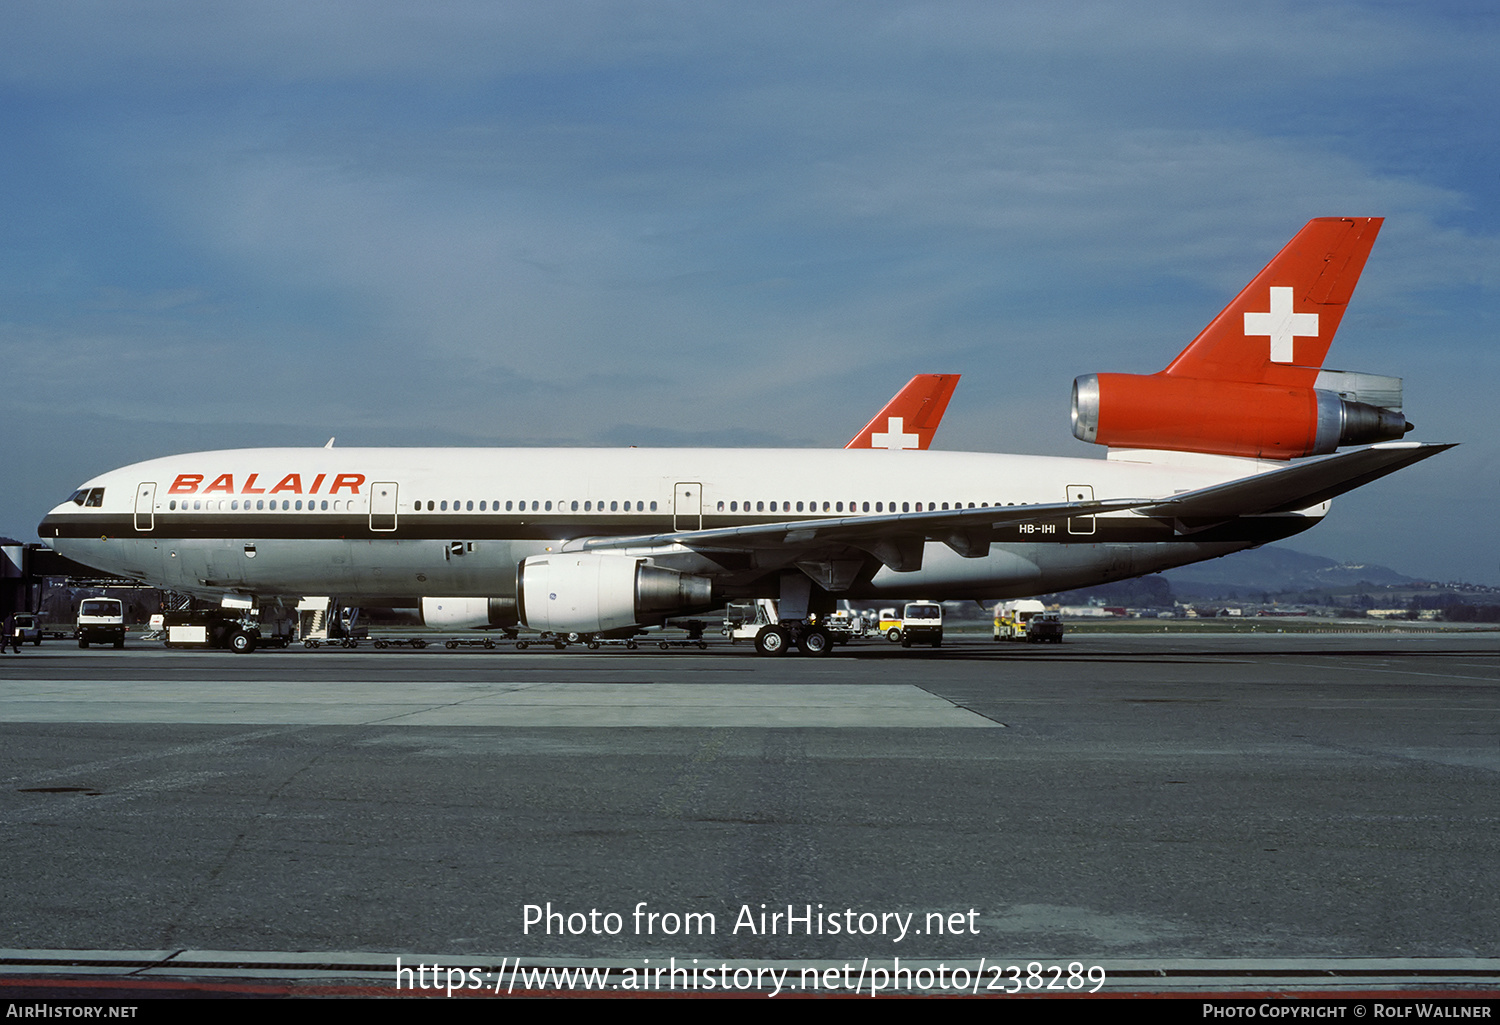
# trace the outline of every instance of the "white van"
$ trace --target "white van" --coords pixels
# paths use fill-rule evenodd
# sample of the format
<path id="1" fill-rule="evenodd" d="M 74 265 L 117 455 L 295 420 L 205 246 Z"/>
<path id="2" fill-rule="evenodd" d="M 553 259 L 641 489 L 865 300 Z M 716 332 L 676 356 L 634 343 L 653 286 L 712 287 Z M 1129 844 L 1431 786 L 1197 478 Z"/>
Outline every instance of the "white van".
<path id="1" fill-rule="evenodd" d="M 907 603 L 903 611 L 900 640 L 902 647 L 909 647 L 914 643 L 927 643 L 934 647 L 940 647 L 943 635 L 942 607 L 938 603 L 929 601 Z"/>
<path id="2" fill-rule="evenodd" d="M 80 603 L 76 627 L 79 648 L 87 648 L 91 642 L 111 641 L 116 649 L 124 648 L 125 631 L 123 603 L 120 599 L 100 598 L 87 598 Z"/>

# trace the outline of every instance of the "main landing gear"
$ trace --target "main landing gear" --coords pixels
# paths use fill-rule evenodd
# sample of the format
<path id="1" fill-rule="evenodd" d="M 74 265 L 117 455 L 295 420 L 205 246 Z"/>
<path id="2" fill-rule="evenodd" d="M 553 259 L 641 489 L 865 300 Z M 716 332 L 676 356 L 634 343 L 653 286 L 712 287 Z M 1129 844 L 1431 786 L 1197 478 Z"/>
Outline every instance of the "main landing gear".
<path id="1" fill-rule="evenodd" d="M 755 637 L 756 654 L 778 656 L 787 655 L 792 647 L 796 646 L 802 654 L 815 657 L 825 657 L 832 653 L 834 642 L 829 631 L 821 627 L 807 625 L 800 622 L 784 622 L 763 627 Z"/>

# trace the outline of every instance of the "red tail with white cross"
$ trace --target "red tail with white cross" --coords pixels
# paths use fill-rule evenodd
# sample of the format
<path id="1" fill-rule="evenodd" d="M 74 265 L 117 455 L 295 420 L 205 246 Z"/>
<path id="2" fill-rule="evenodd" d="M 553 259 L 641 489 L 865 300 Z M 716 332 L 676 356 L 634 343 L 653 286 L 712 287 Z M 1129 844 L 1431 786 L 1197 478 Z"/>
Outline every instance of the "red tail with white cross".
<path id="1" fill-rule="evenodd" d="M 1236 297 L 1162 372 L 1153 375 L 1099 374 L 1077 378 L 1074 387 L 1073 430 L 1080 439 L 1117 448 L 1184 451 L 1278 459 L 1331 452 L 1340 446 L 1400 438 L 1410 428 L 1386 385 L 1376 405 L 1348 392 L 1348 378 L 1393 383 L 1399 396 L 1399 381 L 1367 375 L 1341 375 L 1336 386 L 1319 385 L 1322 364 L 1384 219 L 1380 218 L 1319 218 L 1309 222 Z"/>

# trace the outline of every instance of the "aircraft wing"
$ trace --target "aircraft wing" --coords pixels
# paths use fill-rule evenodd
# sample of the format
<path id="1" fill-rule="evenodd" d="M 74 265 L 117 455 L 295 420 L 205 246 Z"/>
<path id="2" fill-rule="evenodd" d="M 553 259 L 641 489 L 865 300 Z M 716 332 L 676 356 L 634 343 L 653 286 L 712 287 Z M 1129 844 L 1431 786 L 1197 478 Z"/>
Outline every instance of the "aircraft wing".
<path id="1" fill-rule="evenodd" d="M 1312 507 L 1454 446 L 1450 444 L 1430 444 L 1400 441 L 1383 443 L 1294 464 L 1218 485 L 1184 493 L 1137 509 L 1144 516 L 1215 524 L 1238 516 L 1281 513 Z"/>
<path id="2" fill-rule="evenodd" d="M 783 551 L 790 556 L 842 547 L 864 550 L 897 571 L 920 568 L 922 544 L 929 540 L 944 542 L 966 558 L 986 556 L 994 529 L 1024 523 L 1060 522 L 1070 518 L 1138 508 L 1160 501 L 1151 499 L 1118 500 L 1007 506 L 793 520 L 775 523 L 636 536 L 586 539 L 569 549 L 593 551 L 679 545 L 702 553 L 723 552 Z"/>
<path id="3" fill-rule="evenodd" d="M 567 545 L 566 550 L 594 551 L 680 547 L 703 553 L 778 553 L 783 563 L 825 556 L 840 549 L 853 549 L 872 555 L 894 571 L 920 569 L 924 542 L 944 542 L 961 556 L 976 558 L 987 555 L 996 530 L 1025 523 L 1061 523 L 1069 519 L 1129 510 L 1154 519 L 1170 519 L 1183 535 L 1241 516 L 1281 513 L 1309 508 L 1453 446 L 1407 442 L 1390 442 L 1286 466 L 1167 498 L 1107 500 L 802 519 L 765 524 L 620 537 L 587 538 Z"/>

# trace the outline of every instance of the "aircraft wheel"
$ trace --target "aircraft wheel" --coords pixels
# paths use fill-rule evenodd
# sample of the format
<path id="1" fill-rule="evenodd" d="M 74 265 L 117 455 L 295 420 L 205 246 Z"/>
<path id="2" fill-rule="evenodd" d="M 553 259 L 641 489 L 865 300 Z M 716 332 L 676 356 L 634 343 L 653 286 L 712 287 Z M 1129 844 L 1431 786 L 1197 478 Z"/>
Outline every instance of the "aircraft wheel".
<path id="1" fill-rule="evenodd" d="M 832 653 L 833 647 L 832 639 L 825 629 L 814 627 L 803 632 L 798 641 L 798 645 L 803 654 L 816 657 L 824 657 Z"/>
<path id="2" fill-rule="evenodd" d="M 587 642 L 587 648 L 590 650 L 598 650 L 600 647 L 600 641 L 592 639 Z"/>
<path id="3" fill-rule="evenodd" d="M 459 645 L 457 641 L 451 639 L 445 642 L 445 647 L 449 650 L 456 650 Z"/>
<path id="4" fill-rule="evenodd" d="M 785 655 L 790 645 L 791 638 L 787 631 L 778 626 L 768 625 L 758 632 L 755 639 L 755 646 L 757 654 L 778 656 Z"/>
<path id="5" fill-rule="evenodd" d="M 255 638 L 245 631 L 236 631 L 229 637 L 228 646 L 231 651 L 237 654 L 249 654 L 255 650 Z"/>
<path id="6" fill-rule="evenodd" d="M 628 650 L 636 650 L 639 646 L 637 641 L 633 639 L 626 640 L 626 646 Z"/>
<path id="7" fill-rule="evenodd" d="M 525 650 L 528 646 L 529 642 L 522 640 L 518 640 L 515 645 L 518 650 Z"/>
<path id="8" fill-rule="evenodd" d="M 660 641 L 658 646 L 662 650 L 669 650 L 670 646 L 669 642 L 665 641 Z"/>

